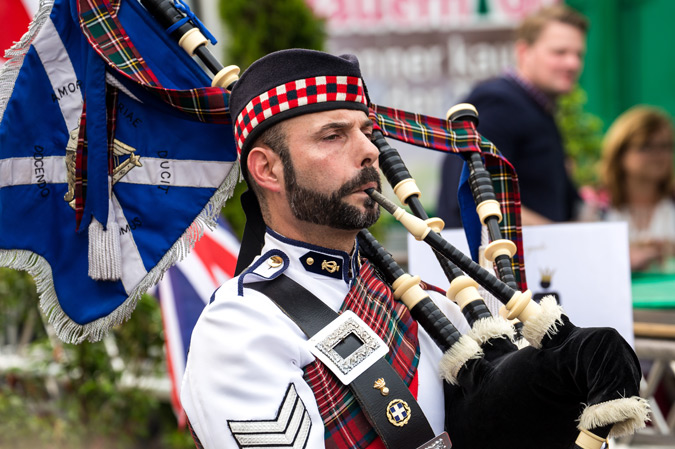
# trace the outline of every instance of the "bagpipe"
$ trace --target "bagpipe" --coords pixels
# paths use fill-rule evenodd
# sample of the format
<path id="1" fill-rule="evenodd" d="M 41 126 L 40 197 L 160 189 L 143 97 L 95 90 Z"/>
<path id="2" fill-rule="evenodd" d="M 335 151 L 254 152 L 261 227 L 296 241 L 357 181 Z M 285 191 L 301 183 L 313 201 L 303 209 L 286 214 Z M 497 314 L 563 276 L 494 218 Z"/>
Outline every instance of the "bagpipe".
<path id="1" fill-rule="evenodd" d="M 608 438 L 631 434 L 648 420 L 649 409 L 645 400 L 639 397 L 640 367 L 635 353 L 615 329 L 609 328 L 580 328 L 571 323 L 553 297 L 544 298 L 540 303 L 533 301 L 530 290 L 519 291 L 510 259 L 517 253 L 517 246 L 501 236 L 499 225 L 502 217 L 489 172 L 484 168 L 482 153 L 470 151 L 460 153 L 467 163 L 469 174 L 468 179 L 480 222 L 487 228 L 490 242 L 483 249 L 484 257 L 496 266 L 498 277 L 462 253 L 440 236 L 438 219 L 428 219 L 419 201 L 419 191 L 397 152 L 387 144 L 382 132 L 376 130 L 374 142 L 381 151 L 380 166 L 400 202 L 409 206 L 414 214 L 409 214 L 376 191 L 368 191 L 369 195 L 406 227 L 413 236 L 432 247 L 450 283 L 446 296 L 458 304 L 472 328 L 469 336 L 461 336 L 452 323 L 443 316 L 419 285 L 420 279 L 404 273 L 389 254 L 365 230 L 358 235 L 362 250 L 392 284 L 395 297 L 405 303 L 412 315 L 424 328 L 444 352 L 440 370 L 445 381 L 446 427 L 455 448 L 489 447 L 512 448 L 601 448 Z M 476 140 L 483 140 L 475 130 L 478 116 L 472 105 L 459 105 L 448 112 L 447 133 L 452 135 L 454 129 L 473 134 Z M 499 316 L 493 318 L 478 290 L 479 285 L 503 303 Z M 516 332 L 509 320 L 518 320 L 522 325 L 521 333 L 529 345 L 520 349 L 512 342 Z M 432 117 L 425 124 L 440 130 Z M 385 110 L 389 119 L 393 116 L 391 110 Z M 414 122 L 425 121 L 417 115 Z"/>
<path id="2" fill-rule="evenodd" d="M 29 217 L 35 229 L 13 219 L 0 224 L 0 265 L 29 270 L 36 279 L 45 310 L 63 341 L 99 340 L 109 327 L 127 319 L 140 295 L 193 243 L 201 225 L 216 216 L 236 181 L 234 138 L 224 157 L 206 137 L 223 141 L 231 131 L 227 108 L 227 90 L 237 78 L 237 67 L 224 67 L 208 52 L 204 28 L 180 0 L 140 0 L 157 22 L 144 25 L 164 31 L 188 54 L 173 55 L 190 66 L 195 55 L 213 75 L 212 88 L 185 89 L 203 82 L 205 77 L 193 70 L 178 81 L 161 72 L 166 61 L 145 61 L 128 42 L 151 52 L 154 42 L 130 26 L 124 31 L 117 22 L 124 14 L 142 16 L 134 2 L 97 2 L 93 0 L 55 0 L 56 9 L 77 5 L 80 25 L 92 50 L 69 52 L 86 63 L 73 80 L 53 91 L 51 107 L 64 116 L 65 124 L 36 116 L 35 124 L 55 140 L 48 145 L 36 140 L 30 158 L 9 157 L 0 160 L 0 173 L 26 172 L 39 178 L 24 180 L 8 176 L 0 179 L 0 203 L 12 217 Z M 473 330 L 462 336 L 421 287 L 419 278 L 407 274 L 366 230 L 359 234 L 360 249 L 392 285 L 395 298 L 402 300 L 444 353 L 440 369 L 445 382 L 446 427 L 456 448 L 601 448 L 608 437 L 629 434 L 644 425 L 649 411 L 646 401 L 638 397 L 640 369 L 634 352 L 613 328 L 576 328 L 551 297 L 535 303 L 524 282 L 517 179 L 509 163 L 476 130 L 478 115 L 471 107 L 454 107 L 446 120 L 371 105 L 375 144 L 380 150 L 380 166 L 401 202 L 411 208 L 411 215 L 374 190 L 368 194 L 418 238 L 432 247 L 451 284 L 447 296 L 458 304 Z M 441 237 L 442 221 L 428 217 L 419 200 L 420 192 L 396 150 L 387 143 L 387 138 L 462 156 L 468 164 L 468 184 L 476 204 L 476 216 L 465 221 L 473 257 L 466 256 Z M 139 134 L 138 126 L 149 126 L 157 111 L 148 109 L 159 103 L 172 105 L 173 112 L 162 115 L 155 129 L 186 129 L 185 154 L 170 157 L 169 140 L 182 140 L 174 136 L 152 135 L 152 144 Z M 52 93 L 49 88 L 31 90 L 23 100 L 11 98 L 0 110 L 3 125 Z M 38 224 L 51 223 L 55 221 L 70 238 L 75 217 L 78 229 L 89 225 L 89 236 L 78 233 L 74 242 L 39 229 Z M 486 227 L 490 242 L 481 251 L 496 269 L 496 274 L 477 264 L 480 233 Z M 504 304 L 502 316 L 493 316 L 481 297 L 480 286 Z M 69 26 L 52 17 L 49 24 L 66 44 L 75 38 Z M 40 207 L 13 203 L 3 195 L 11 190 L 38 203 Z M 62 175 L 63 147 L 73 152 L 72 173 Z M 66 183 L 74 189 L 68 200 L 54 198 L 55 186 Z M 71 269 L 86 273 L 75 281 L 49 281 Z M 5 126 L 0 133 L 3 150 L 16 145 Z M 173 122 L 177 113 L 191 115 L 190 126 Z M 103 124 L 113 115 L 114 139 L 110 139 Z M 80 298 L 105 298 L 84 309 Z M 96 59 L 98 55 L 116 72 L 111 77 Z M 517 333 L 530 343 L 522 349 L 513 342 Z M 131 187 L 138 186 L 152 194 L 141 198 Z M 27 232 L 40 238 L 29 242 L 17 237 Z M 27 53 L 26 63 L 47 62 Z M 212 129 L 200 128 L 200 122 L 223 125 Z M 91 89 L 82 106 L 81 87 Z M 162 237 L 150 235 L 150 229 L 162 229 Z M 507 319 L 523 323 L 517 331 Z M 143 208 L 159 206 L 152 214 Z M 187 141 L 187 131 L 198 140 Z M 100 90 L 105 82 L 114 88 Z"/>

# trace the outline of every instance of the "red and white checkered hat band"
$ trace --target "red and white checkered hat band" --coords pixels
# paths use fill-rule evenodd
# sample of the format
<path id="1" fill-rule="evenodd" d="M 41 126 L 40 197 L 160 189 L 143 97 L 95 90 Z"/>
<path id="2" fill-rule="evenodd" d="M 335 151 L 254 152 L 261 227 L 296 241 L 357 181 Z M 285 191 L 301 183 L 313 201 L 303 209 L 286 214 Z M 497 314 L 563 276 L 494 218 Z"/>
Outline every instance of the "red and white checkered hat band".
<path id="1" fill-rule="evenodd" d="M 266 92 L 251 100 L 237 117 L 234 129 L 235 137 L 240 154 L 246 139 L 256 126 L 260 125 L 263 121 L 279 113 L 313 104 L 333 102 L 350 102 L 359 103 L 368 106 L 367 98 L 365 94 L 361 78 L 349 76 L 320 76 L 288 82 Z"/>

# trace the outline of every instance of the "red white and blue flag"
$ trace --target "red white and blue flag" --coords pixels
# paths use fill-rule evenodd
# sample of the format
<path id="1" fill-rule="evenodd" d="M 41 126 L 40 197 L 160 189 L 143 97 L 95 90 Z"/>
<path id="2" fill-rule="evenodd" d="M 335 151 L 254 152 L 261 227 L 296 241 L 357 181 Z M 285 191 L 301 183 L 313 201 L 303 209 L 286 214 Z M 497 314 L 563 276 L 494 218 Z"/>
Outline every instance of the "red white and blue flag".
<path id="1" fill-rule="evenodd" d="M 167 271 L 158 285 L 158 292 L 163 318 L 168 370 L 172 386 L 171 399 L 172 405 L 181 425 L 185 424 L 185 417 L 180 404 L 180 387 L 185 367 L 192 330 L 199 316 L 214 292 L 221 284 L 233 277 L 240 243 L 223 220 L 218 220 L 218 226 L 212 231 L 207 230 L 188 256 Z"/>

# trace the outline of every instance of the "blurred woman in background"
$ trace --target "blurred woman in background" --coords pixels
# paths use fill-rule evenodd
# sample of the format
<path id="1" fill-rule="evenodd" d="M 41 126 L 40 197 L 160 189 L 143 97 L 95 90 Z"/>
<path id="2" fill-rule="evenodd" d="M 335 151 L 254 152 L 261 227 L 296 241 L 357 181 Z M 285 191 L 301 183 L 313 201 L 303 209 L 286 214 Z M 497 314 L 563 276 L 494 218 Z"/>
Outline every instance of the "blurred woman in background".
<path id="1" fill-rule="evenodd" d="M 610 206 L 604 219 L 612 221 L 627 221 L 629 228 L 631 270 L 636 271 L 673 271 L 675 257 L 675 211 L 673 154 L 675 139 L 675 133 L 670 116 L 660 109 L 648 106 L 635 106 L 618 117 L 609 129 L 603 142 L 603 151 L 601 163 L 601 178 L 609 196 Z"/>

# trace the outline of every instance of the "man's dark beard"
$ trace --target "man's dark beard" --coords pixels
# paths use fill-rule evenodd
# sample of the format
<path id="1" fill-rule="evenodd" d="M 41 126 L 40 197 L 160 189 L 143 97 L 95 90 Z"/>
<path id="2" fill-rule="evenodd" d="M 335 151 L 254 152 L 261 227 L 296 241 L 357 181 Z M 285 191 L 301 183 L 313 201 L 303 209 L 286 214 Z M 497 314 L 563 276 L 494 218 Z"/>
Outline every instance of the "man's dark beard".
<path id="1" fill-rule="evenodd" d="M 364 213 L 358 208 L 347 203 L 341 199 L 352 193 L 358 188 L 370 182 L 377 182 L 377 191 L 381 190 L 379 172 L 372 166 L 366 167 L 354 178 L 344 184 L 336 191 L 329 195 L 323 194 L 299 185 L 292 162 L 289 157 L 283 157 L 284 167 L 285 185 L 287 192 L 287 198 L 294 216 L 298 219 L 316 224 L 329 226 L 337 229 L 356 230 L 367 228 L 376 222 L 379 217 L 380 212 L 378 204 L 372 198 L 367 198 L 364 204 L 366 209 Z"/>

